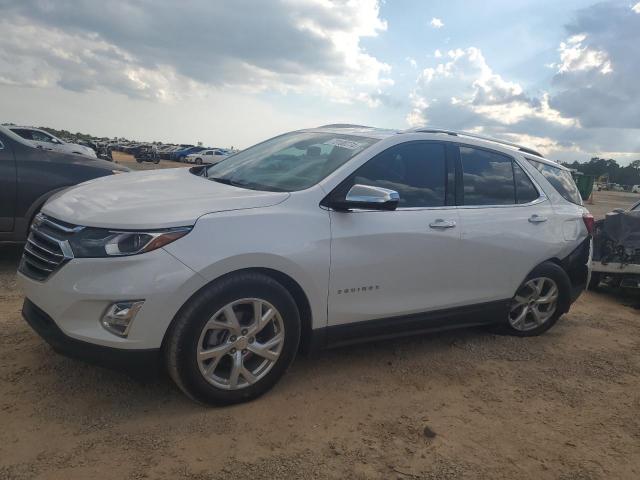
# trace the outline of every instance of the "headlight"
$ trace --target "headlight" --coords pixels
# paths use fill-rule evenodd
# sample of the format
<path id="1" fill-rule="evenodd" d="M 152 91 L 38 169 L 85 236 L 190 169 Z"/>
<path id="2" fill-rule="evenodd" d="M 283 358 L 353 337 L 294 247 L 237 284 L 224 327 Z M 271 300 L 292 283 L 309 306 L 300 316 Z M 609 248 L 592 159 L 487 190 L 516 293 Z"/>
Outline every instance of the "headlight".
<path id="1" fill-rule="evenodd" d="M 75 257 L 86 258 L 135 255 L 151 251 L 162 247 L 184 236 L 191 231 L 192 227 L 180 227 L 169 229 L 137 232 L 125 231 L 117 231 L 95 228 L 85 228 L 69 239 L 69 242 Z"/>

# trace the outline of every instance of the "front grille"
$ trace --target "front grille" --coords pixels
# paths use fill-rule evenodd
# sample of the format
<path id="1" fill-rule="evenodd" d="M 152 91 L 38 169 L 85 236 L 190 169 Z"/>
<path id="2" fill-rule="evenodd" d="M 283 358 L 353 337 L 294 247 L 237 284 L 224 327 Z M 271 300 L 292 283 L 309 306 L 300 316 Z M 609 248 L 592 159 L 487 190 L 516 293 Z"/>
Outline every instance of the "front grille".
<path id="1" fill-rule="evenodd" d="M 73 253 L 68 242 L 68 238 L 83 228 L 66 223 L 52 218 L 40 213 L 35 218 L 31 228 L 19 267 L 19 271 L 25 275 L 37 281 L 44 281 L 52 274 L 73 257 Z"/>

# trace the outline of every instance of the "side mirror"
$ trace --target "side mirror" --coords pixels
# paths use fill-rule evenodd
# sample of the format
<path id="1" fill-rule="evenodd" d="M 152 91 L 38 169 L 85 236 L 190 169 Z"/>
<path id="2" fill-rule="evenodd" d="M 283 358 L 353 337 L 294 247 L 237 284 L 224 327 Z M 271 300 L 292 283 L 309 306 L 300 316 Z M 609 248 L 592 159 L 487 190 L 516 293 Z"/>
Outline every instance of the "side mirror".
<path id="1" fill-rule="evenodd" d="M 384 188 L 372 186 L 355 184 L 348 192 L 344 200 L 341 199 L 330 202 L 329 206 L 335 210 L 344 211 L 355 209 L 378 210 L 384 210 L 388 211 L 396 209 L 400 198 L 398 192 Z"/>

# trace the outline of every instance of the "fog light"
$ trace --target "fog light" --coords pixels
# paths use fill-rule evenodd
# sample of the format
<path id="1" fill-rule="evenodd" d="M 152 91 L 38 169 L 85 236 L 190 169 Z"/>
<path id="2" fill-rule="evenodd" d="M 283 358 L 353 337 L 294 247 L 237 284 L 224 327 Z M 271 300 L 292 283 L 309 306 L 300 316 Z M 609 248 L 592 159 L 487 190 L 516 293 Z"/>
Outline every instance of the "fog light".
<path id="1" fill-rule="evenodd" d="M 107 310 L 101 319 L 101 323 L 104 328 L 110 332 L 121 337 L 126 337 L 135 317 L 143 305 L 144 301 L 126 301 L 113 303 Z"/>

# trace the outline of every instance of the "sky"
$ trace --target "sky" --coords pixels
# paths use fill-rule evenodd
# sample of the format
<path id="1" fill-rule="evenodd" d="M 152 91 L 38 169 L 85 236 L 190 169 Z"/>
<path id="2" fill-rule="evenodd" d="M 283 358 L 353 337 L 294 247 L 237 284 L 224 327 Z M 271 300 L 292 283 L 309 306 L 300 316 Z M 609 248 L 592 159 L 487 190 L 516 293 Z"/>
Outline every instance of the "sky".
<path id="1" fill-rule="evenodd" d="M 624 164 L 640 158 L 640 5 L 639 1 L 523 0 L 443 1 L 407 0 L 0 0 L 0 122 L 49 127 L 112 137 L 242 148 L 287 131 L 333 123 L 351 123 L 399 129 L 423 125 L 476 132 L 522 143 L 560 161 L 586 161 L 593 156 L 613 158 Z"/>

